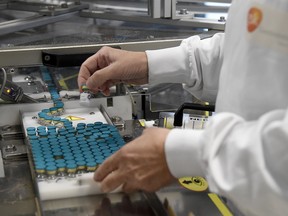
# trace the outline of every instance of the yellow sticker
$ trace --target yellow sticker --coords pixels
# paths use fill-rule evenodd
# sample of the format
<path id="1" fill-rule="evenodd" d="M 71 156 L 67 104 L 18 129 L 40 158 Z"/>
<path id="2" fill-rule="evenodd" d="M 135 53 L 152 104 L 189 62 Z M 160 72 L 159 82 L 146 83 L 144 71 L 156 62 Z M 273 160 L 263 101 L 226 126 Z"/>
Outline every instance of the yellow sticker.
<path id="1" fill-rule="evenodd" d="M 85 118 L 78 117 L 74 116 L 68 116 L 65 118 L 71 121 L 85 120 Z"/>
<path id="2" fill-rule="evenodd" d="M 198 192 L 207 190 L 208 186 L 208 184 L 206 180 L 203 177 L 197 176 L 193 177 L 183 177 L 179 179 L 178 180 L 181 185 L 186 188 L 193 191 L 197 191 Z"/>
<path id="3" fill-rule="evenodd" d="M 139 122 L 142 127 L 145 127 L 145 119 L 139 119 Z"/>

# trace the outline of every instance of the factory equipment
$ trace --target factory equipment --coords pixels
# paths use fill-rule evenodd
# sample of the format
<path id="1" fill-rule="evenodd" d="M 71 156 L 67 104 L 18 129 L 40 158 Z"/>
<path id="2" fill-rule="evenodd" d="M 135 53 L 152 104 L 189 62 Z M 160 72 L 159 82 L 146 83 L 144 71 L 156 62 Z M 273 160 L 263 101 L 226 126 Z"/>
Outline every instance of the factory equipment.
<path id="1" fill-rule="evenodd" d="M 203 38 L 208 37 L 224 29 L 226 17 L 221 16 L 227 12 L 229 0 L 209 0 L 210 3 L 221 3 L 216 6 L 201 0 L 186 0 L 96 1 L 23 0 L 17 1 L 1 0 L 0 16 L 0 112 L 0 211 L 5 215 L 151 215 L 231 215 L 229 208 L 225 204 L 225 200 L 210 192 L 206 180 L 200 177 L 188 177 L 155 193 L 144 193 L 124 194 L 118 191 L 110 194 L 101 194 L 98 185 L 92 179 L 93 172 L 103 160 L 128 142 L 140 135 L 146 126 L 173 127 L 175 111 L 185 102 L 197 103 L 207 108 L 206 103 L 198 100 L 184 90 L 181 85 L 169 83 L 155 86 L 131 86 L 120 84 L 111 89 L 111 96 L 107 97 L 87 93 L 80 95 L 77 83 L 78 70 L 83 61 L 104 46 L 111 46 L 121 49 L 140 51 L 175 46 L 179 44 L 182 39 L 196 34 Z M 213 106 L 206 110 L 185 112 L 182 123 L 189 128 L 202 129 L 210 117 Z M 208 16 L 206 12 L 214 14 L 222 13 L 215 20 Z M 168 100 L 167 95 L 173 95 Z"/>

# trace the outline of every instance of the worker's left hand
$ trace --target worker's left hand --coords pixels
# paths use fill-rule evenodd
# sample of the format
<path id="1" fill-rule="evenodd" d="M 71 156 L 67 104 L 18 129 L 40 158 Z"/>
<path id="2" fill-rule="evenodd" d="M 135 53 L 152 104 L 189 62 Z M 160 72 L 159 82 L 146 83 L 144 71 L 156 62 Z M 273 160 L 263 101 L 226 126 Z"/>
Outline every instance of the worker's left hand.
<path id="1" fill-rule="evenodd" d="M 175 180 L 175 178 L 171 174 L 168 168 L 165 157 L 164 144 L 169 131 L 168 129 L 160 128 L 148 128 L 150 129 L 145 129 L 142 135 L 136 139 L 125 145 L 118 151 L 107 159 L 95 172 L 94 179 L 101 182 L 101 188 L 103 192 L 110 192 L 122 185 L 123 192 L 132 192 L 139 189 L 150 192 L 155 191 Z"/>

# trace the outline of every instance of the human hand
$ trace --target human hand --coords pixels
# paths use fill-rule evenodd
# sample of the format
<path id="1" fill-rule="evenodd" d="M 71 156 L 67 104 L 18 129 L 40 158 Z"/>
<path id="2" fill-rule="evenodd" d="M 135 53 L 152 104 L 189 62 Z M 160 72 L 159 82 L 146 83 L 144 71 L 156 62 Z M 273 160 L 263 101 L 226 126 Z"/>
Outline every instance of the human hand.
<path id="1" fill-rule="evenodd" d="M 88 87 L 90 91 L 96 93 L 100 91 L 107 96 L 111 94 L 109 88 L 114 85 L 121 82 L 131 84 L 135 84 L 139 85 L 148 83 L 148 68 L 147 57 L 145 52 L 135 52 L 116 49 L 109 47 L 103 47 L 95 54 L 87 59 L 81 66 L 78 77 L 78 85 L 81 92 L 82 92 L 81 87 L 84 83 Z"/>
<path id="2" fill-rule="evenodd" d="M 105 160 L 103 164 L 99 166 L 94 175 L 94 181 L 101 181 L 101 188 L 103 192 L 108 192 L 112 191 L 121 185 L 124 192 L 132 192 L 139 189 L 150 192 L 155 191 L 175 180 L 175 178 L 171 174 L 168 168 L 165 157 L 164 144 L 169 131 L 168 129 L 160 128 L 148 128 L 150 129 L 145 129 L 142 135 L 124 146 L 119 150 L 107 159 Z"/>

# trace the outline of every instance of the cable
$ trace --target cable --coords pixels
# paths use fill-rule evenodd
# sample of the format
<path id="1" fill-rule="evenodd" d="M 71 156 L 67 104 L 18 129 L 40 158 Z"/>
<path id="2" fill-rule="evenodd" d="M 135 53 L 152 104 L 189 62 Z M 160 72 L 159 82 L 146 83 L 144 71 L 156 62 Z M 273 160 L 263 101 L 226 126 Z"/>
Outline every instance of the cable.
<path id="1" fill-rule="evenodd" d="M 1 68 L 1 69 L 3 73 L 3 78 L 4 76 L 2 84 L 0 91 L 0 97 L 1 97 L 6 84 L 7 78 L 7 74 L 5 69 L 3 68 Z"/>

